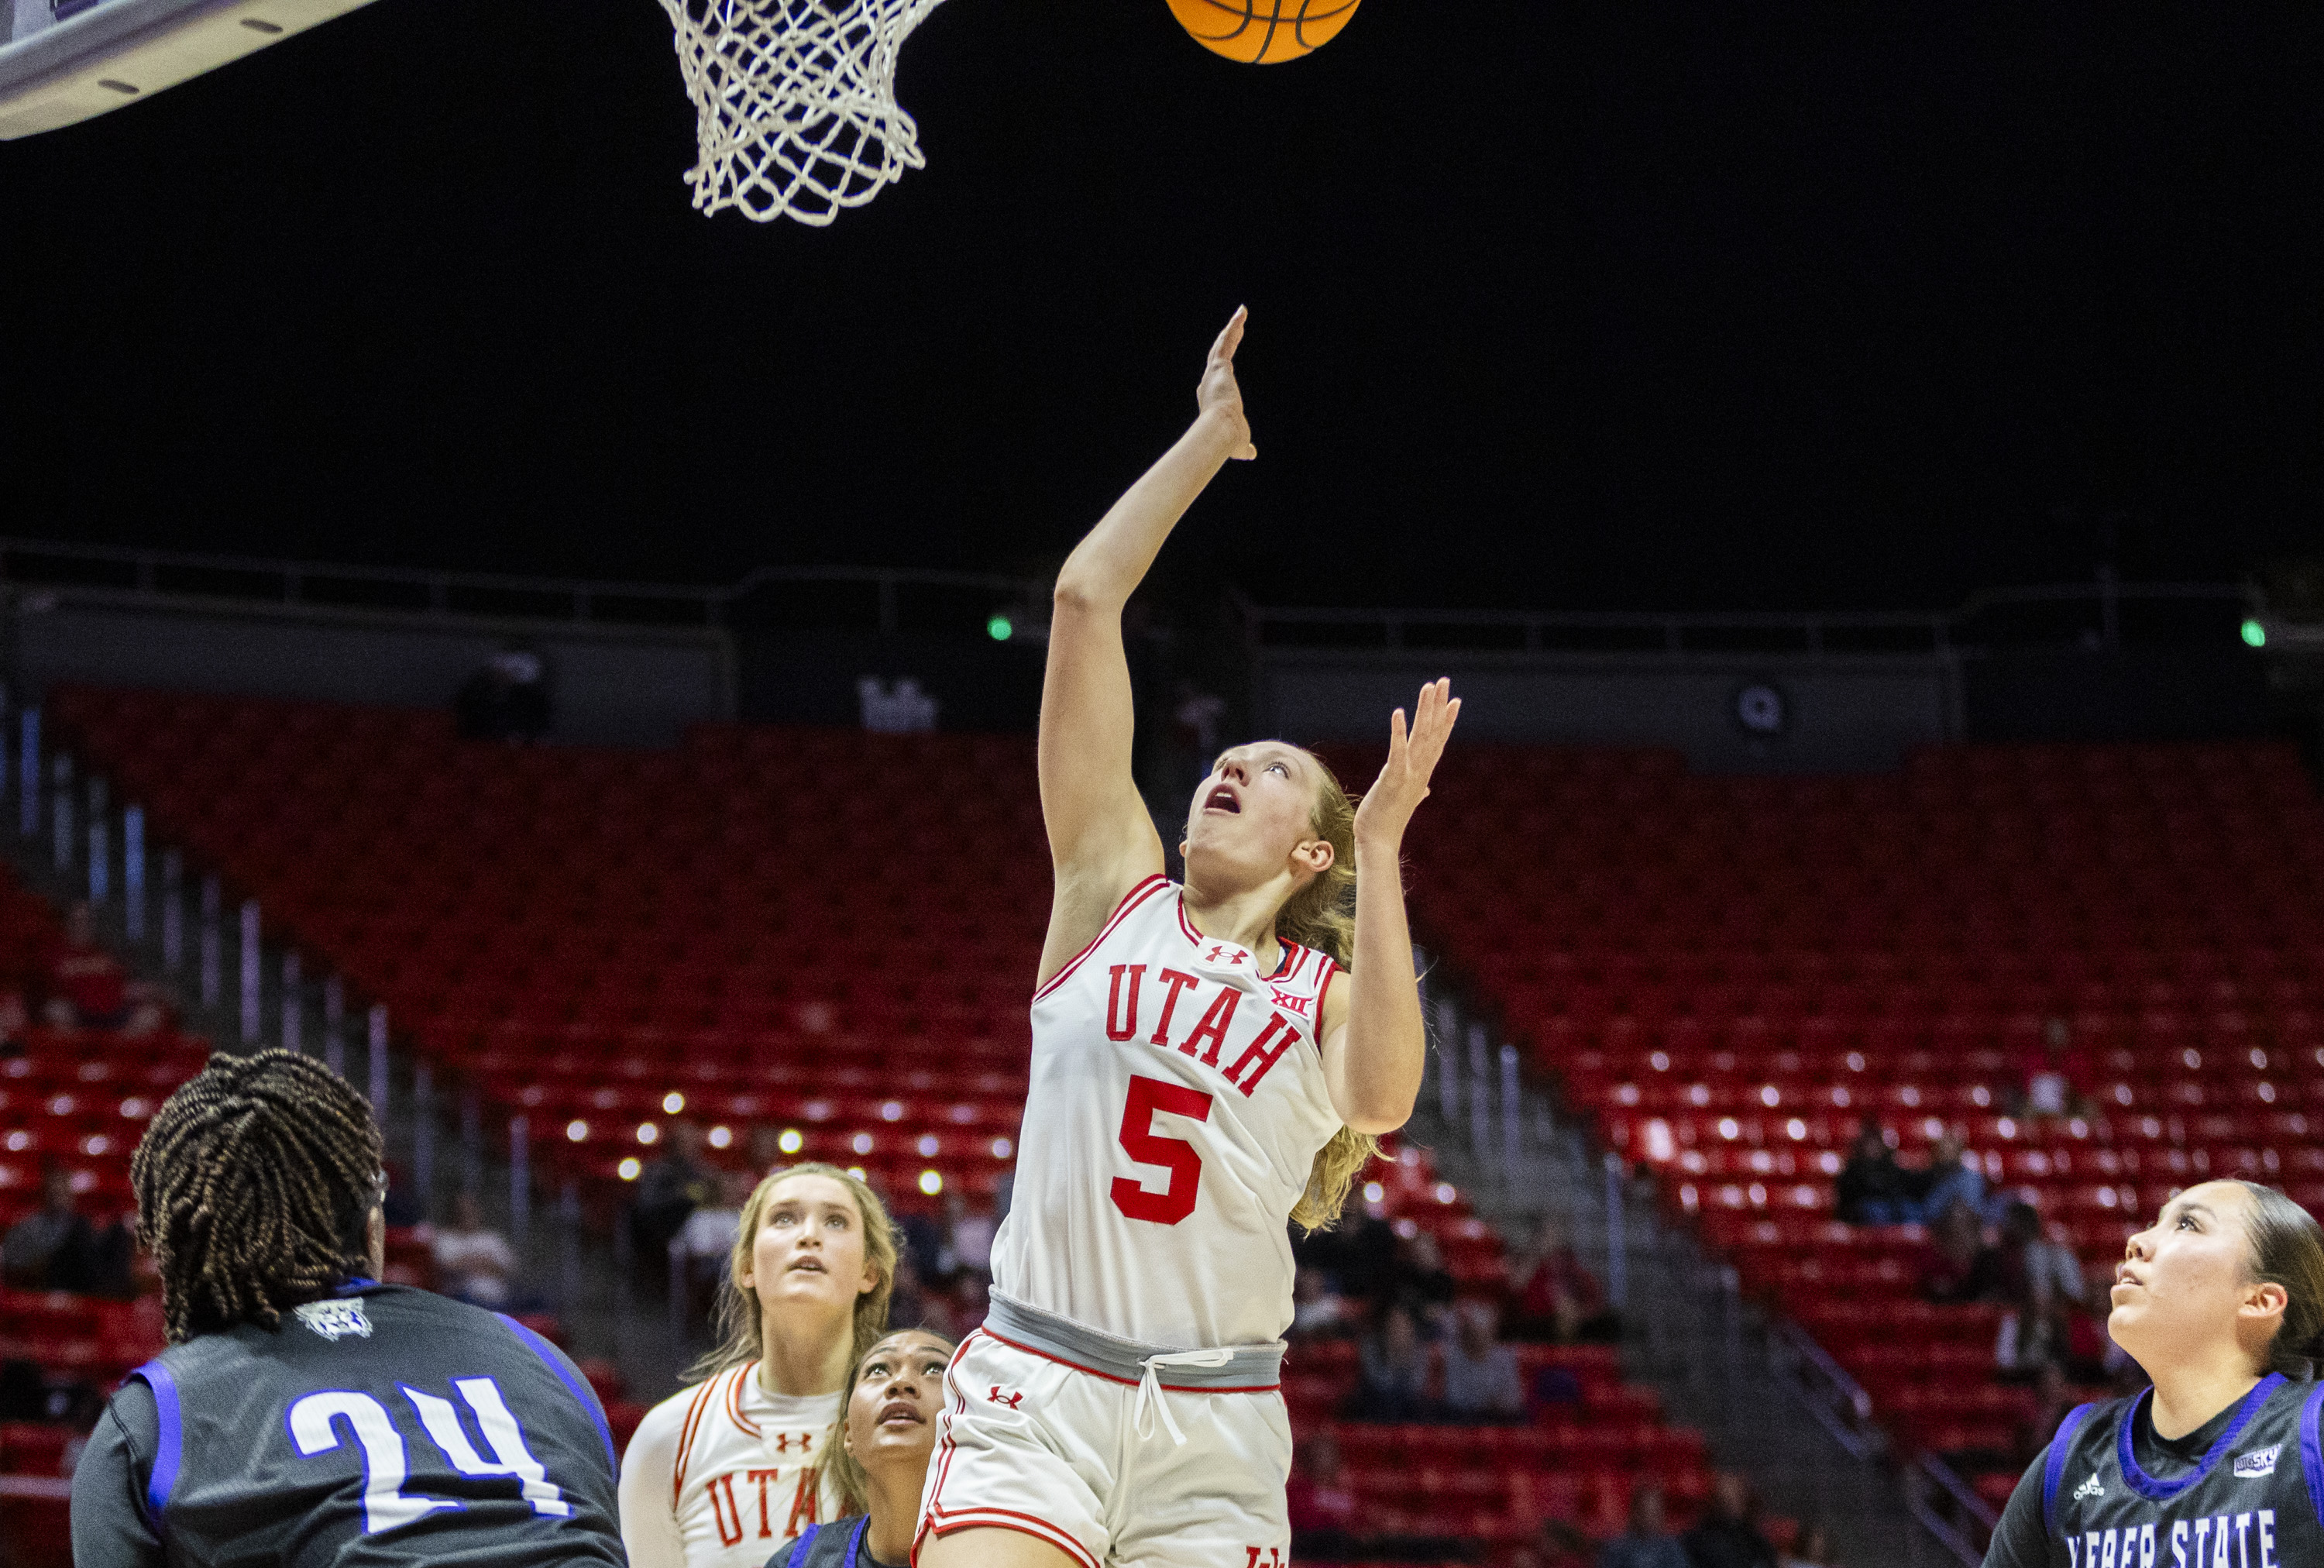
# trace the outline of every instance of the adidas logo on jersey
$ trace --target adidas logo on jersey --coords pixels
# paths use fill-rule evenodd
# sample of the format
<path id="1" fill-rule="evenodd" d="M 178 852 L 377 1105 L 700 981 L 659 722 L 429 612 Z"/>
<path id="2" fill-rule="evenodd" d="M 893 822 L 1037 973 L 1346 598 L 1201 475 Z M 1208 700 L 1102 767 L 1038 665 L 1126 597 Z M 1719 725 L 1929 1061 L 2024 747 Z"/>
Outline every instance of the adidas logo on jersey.
<path id="1" fill-rule="evenodd" d="M 2237 1456 L 2233 1464 L 2233 1475 L 2237 1478 L 2261 1478 L 2273 1475 L 2282 1443 Z"/>
<path id="2" fill-rule="evenodd" d="M 2095 1499 L 2104 1496 L 2104 1489 L 2098 1474 L 2094 1471 L 2087 1480 L 2070 1495 L 2073 1500 Z"/>
<path id="3" fill-rule="evenodd" d="M 373 1331 L 360 1298 L 311 1302 L 293 1308 L 295 1316 L 310 1330 L 334 1342 L 347 1335 L 369 1338 Z"/>

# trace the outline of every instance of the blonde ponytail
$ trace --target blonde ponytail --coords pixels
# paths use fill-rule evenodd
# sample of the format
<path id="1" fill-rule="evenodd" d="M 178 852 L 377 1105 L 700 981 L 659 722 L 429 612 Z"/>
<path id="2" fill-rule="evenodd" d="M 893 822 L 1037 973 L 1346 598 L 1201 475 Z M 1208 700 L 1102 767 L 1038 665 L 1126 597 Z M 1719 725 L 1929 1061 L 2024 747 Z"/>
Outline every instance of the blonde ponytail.
<path id="1" fill-rule="evenodd" d="M 1355 803 L 1321 757 L 1305 753 L 1321 776 L 1311 821 L 1313 831 L 1333 849 L 1333 865 L 1290 898 L 1277 917 L 1276 936 L 1326 955 L 1344 969 L 1351 965 L 1354 954 L 1356 872 L 1354 835 Z M 1340 1218 L 1355 1179 L 1381 1151 L 1378 1138 L 1342 1126 L 1314 1158 L 1305 1191 L 1289 1217 L 1309 1233 L 1331 1229 Z"/>

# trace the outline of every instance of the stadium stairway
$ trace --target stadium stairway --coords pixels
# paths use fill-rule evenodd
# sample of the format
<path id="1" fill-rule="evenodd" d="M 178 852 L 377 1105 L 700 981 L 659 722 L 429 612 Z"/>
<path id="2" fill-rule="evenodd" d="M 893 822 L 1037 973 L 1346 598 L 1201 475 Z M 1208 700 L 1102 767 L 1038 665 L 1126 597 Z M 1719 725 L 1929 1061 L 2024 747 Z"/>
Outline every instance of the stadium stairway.
<path id="1" fill-rule="evenodd" d="M 462 744 L 437 713 L 60 687 L 46 708 L 51 741 L 78 762 L 83 789 L 104 783 L 88 826 L 124 829 L 118 807 L 134 802 L 150 847 L 182 854 L 181 900 L 202 873 L 221 878 L 211 960 L 244 956 L 230 912 L 251 899 L 266 937 L 247 949 L 248 1004 L 232 1009 L 234 1038 L 257 1045 L 293 1037 L 313 1050 L 319 978 L 341 978 L 350 1027 L 373 1002 L 387 1010 L 393 1154 L 432 1174 L 423 1198 L 488 1172 L 505 1178 L 510 1223 L 547 1200 L 560 1220 L 531 1229 L 537 1265 L 549 1231 L 569 1244 L 584 1214 L 604 1234 L 640 1168 L 679 1119 L 706 1129 L 709 1159 L 740 1171 L 759 1135 L 779 1138 L 781 1158 L 824 1157 L 866 1170 L 900 1207 L 932 1206 L 942 1191 L 987 1195 L 1009 1166 L 1024 1087 L 1024 979 L 1035 964 L 1047 876 L 1025 740 L 706 727 L 671 753 Z M 1661 1423 L 1658 1398 L 1594 1352 L 1570 1368 L 1585 1395 L 1570 1416 L 1494 1440 L 1497 1464 L 1480 1480 L 1475 1432 L 1446 1427 L 1344 1429 L 1346 1452 L 1381 1530 L 1460 1537 L 1477 1551 L 1517 1545 L 1550 1517 L 1602 1534 L 1617 1526 L 1628 1476 L 1646 1464 L 1668 1472 L 1681 1501 L 1704 1490 L 1698 1441 Z M 667 1388 L 688 1347 L 622 1287 L 621 1269 L 597 1245 L 550 1263 L 577 1351 L 614 1351 L 641 1397 Z M 1372 1175 L 1373 1212 L 1435 1236 L 1462 1289 L 1490 1293 L 1505 1279 L 1501 1240 L 1415 1145 Z M 1352 1374 L 1343 1347 L 1317 1347 L 1294 1375 L 1293 1401 L 1306 1428 L 1329 1418 Z M 95 876 L 114 853 L 83 858 L 69 831 L 59 875 Z M 360 1041 L 339 1039 L 351 1076 L 364 1070 Z"/>
<path id="2" fill-rule="evenodd" d="M 1526 1237 L 1547 1221 L 1605 1285 L 1624 1322 L 1618 1353 L 1626 1378 L 1657 1391 L 1667 1419 L 1704 1434 L 1710 1465 L 1744 1473 L 1774 1517 L 1824 1525 L 1840 1562 L 1936 1565 L 1952 1561 L 1947 1545 L 1917 1524 L 1901 1477 L 1856 1421 L 1826 1429 L 1832 1389 L 1779 1325 L 1734 1292 L 1732 1273 L 1657 1210 L 1651 1185 L 1605 1158 L 1582 1121 L 1565 1115 L 1521 1068 L 1517 1052 L 1437 967 L 1428 980 L 1432 1052 L 1417 1111 L 1404 1136 L 1431 1149 L 1436 1168 L 1466 1194 L 1479 1216 L 1505 1236 Z"/>
<path id="3" fill-rule="evenodd" d="M 2243 1175 L 2281 1185 L 2313 1210 L 2324 1204 L 2324 905 L 2313 893 L 2324 855 L 2324 813 L 2293 752 L 2269 745 L 1943 747 L 1915 754 L 1898 775 L 1843 779 L 1694 778 L 1674 753 L 1468 746 L 1449 756 L 1409 843 L 1416 924 L 1597 1143 L 1652 1178 L 1661 1217 L 1734 1268 L 1746 1302 L 1811 1330 L 1838 1388 L 1882 1424 L 1900 1456 L 1950 1457 L 1970 1468 L 1982 1505 L 1960 1507 L 1964 1523 L 1989 1514 L 2011 1481 L 2009 1453 L 2031 1400 L 1991 1378 L 1997 1309 L 1919 1300 L 1921 1228 L 1836 1223 L 1833 1188 L 1858 1117 L 1875 1115 L 1910 1162 L 1946 1128 L 1959 1129 L 1991 1185 L 2034 1198 L 2049 1231 L 2103 1279 L 2135 1219 L 2206 1176 Z M 2019 1102 L 2034 1071 L 2052 1068 L 2072 1085 L 2064 1114 L 2030 1115 Z M 1356 778 L 1371 758 L 1336 758 Z"/>

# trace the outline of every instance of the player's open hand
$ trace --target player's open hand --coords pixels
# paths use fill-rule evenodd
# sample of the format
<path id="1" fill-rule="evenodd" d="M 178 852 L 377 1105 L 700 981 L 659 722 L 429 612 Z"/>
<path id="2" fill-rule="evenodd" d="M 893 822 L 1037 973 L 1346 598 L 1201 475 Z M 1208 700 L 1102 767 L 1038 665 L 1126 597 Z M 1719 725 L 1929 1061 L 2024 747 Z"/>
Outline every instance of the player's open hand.
<path id="1" fill-rule="evenodd" d="M 1462 703 L 1451 695 L 1449 678 L 1421 687 L 1408 733 L 1404 708 L 1393 711 L 1388 757 L 1378 779 L 1362 798 L 1354 819 L 1358 841 L 1398 844 L 1414 811 L 1429 792 L 1429 782 L 1456 723 Z"/>
<path id="2" fill-rule="evenodd" d="M 1244 335 L 1248 314 L 1247 308 L 1240 306 L 1212 346 L 1197 392 L 1198 409 L 1203 415 L 1216 413 L 1224 416 L 1234 444 L 1229 455 L 1236 459 L 1250 460 L 1257 456 L 1234 369 L 1234 356 Z"/>

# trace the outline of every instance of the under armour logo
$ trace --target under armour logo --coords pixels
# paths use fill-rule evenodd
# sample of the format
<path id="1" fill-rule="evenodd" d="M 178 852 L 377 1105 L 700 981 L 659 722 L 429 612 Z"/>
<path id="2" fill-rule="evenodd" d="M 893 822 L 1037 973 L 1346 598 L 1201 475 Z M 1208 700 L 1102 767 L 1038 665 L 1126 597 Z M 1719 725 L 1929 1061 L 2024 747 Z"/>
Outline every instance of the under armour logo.
<path id="1" fill-rule="evenodd" d="M 1248 1555 L 1246 1568 L 1260 1568 L 1263 1560 L 1268 1568 L 1286 1568 L 1280 1547 L 1268 1547 L 1266 1559 L 1262 1559 L 1260 1547 L 1250 1546 L 1246 1548 Z"/>
<path id="2" fill-rule="evenodd" d="M 778 1433 L 775 1439 L 775 1448 L 779 1454 L 788 1453 L 793 1439 L 793 1434 Z M 796 1439 L 803 1453 L 811 1452 L 814 1441 L 813 1434 L 799 1434 Z"/>
<path id="3" fill-rule="evenodd" d="M 1213 963 L 1225 962 L 1231 966 L 1240 966 L 1248 955 L 1242 949 L 1231 949 L 1222 944 L 1214 944 L 1205 957 L 1205 962 Z"/>
<path id="4" fill-rule="evenodd" d="M 2094 1471 L 2087 1480 L 2071 1494 L 2072 1499 L 2077 1501 L 2098 1499 L 2104 1495 L 2104 1490 L 2098 1476 Z"/>
<path id="5" fill-rule="evenodd" d="M 991 1388 L 988 1402 L 1003 1405 L 1013 1411 L 1018 1408 L 1024 1396 L 1021 1391 L 1010 1393 L 1005 1398 L 1000 1387 L 996 1385 Z"/>

